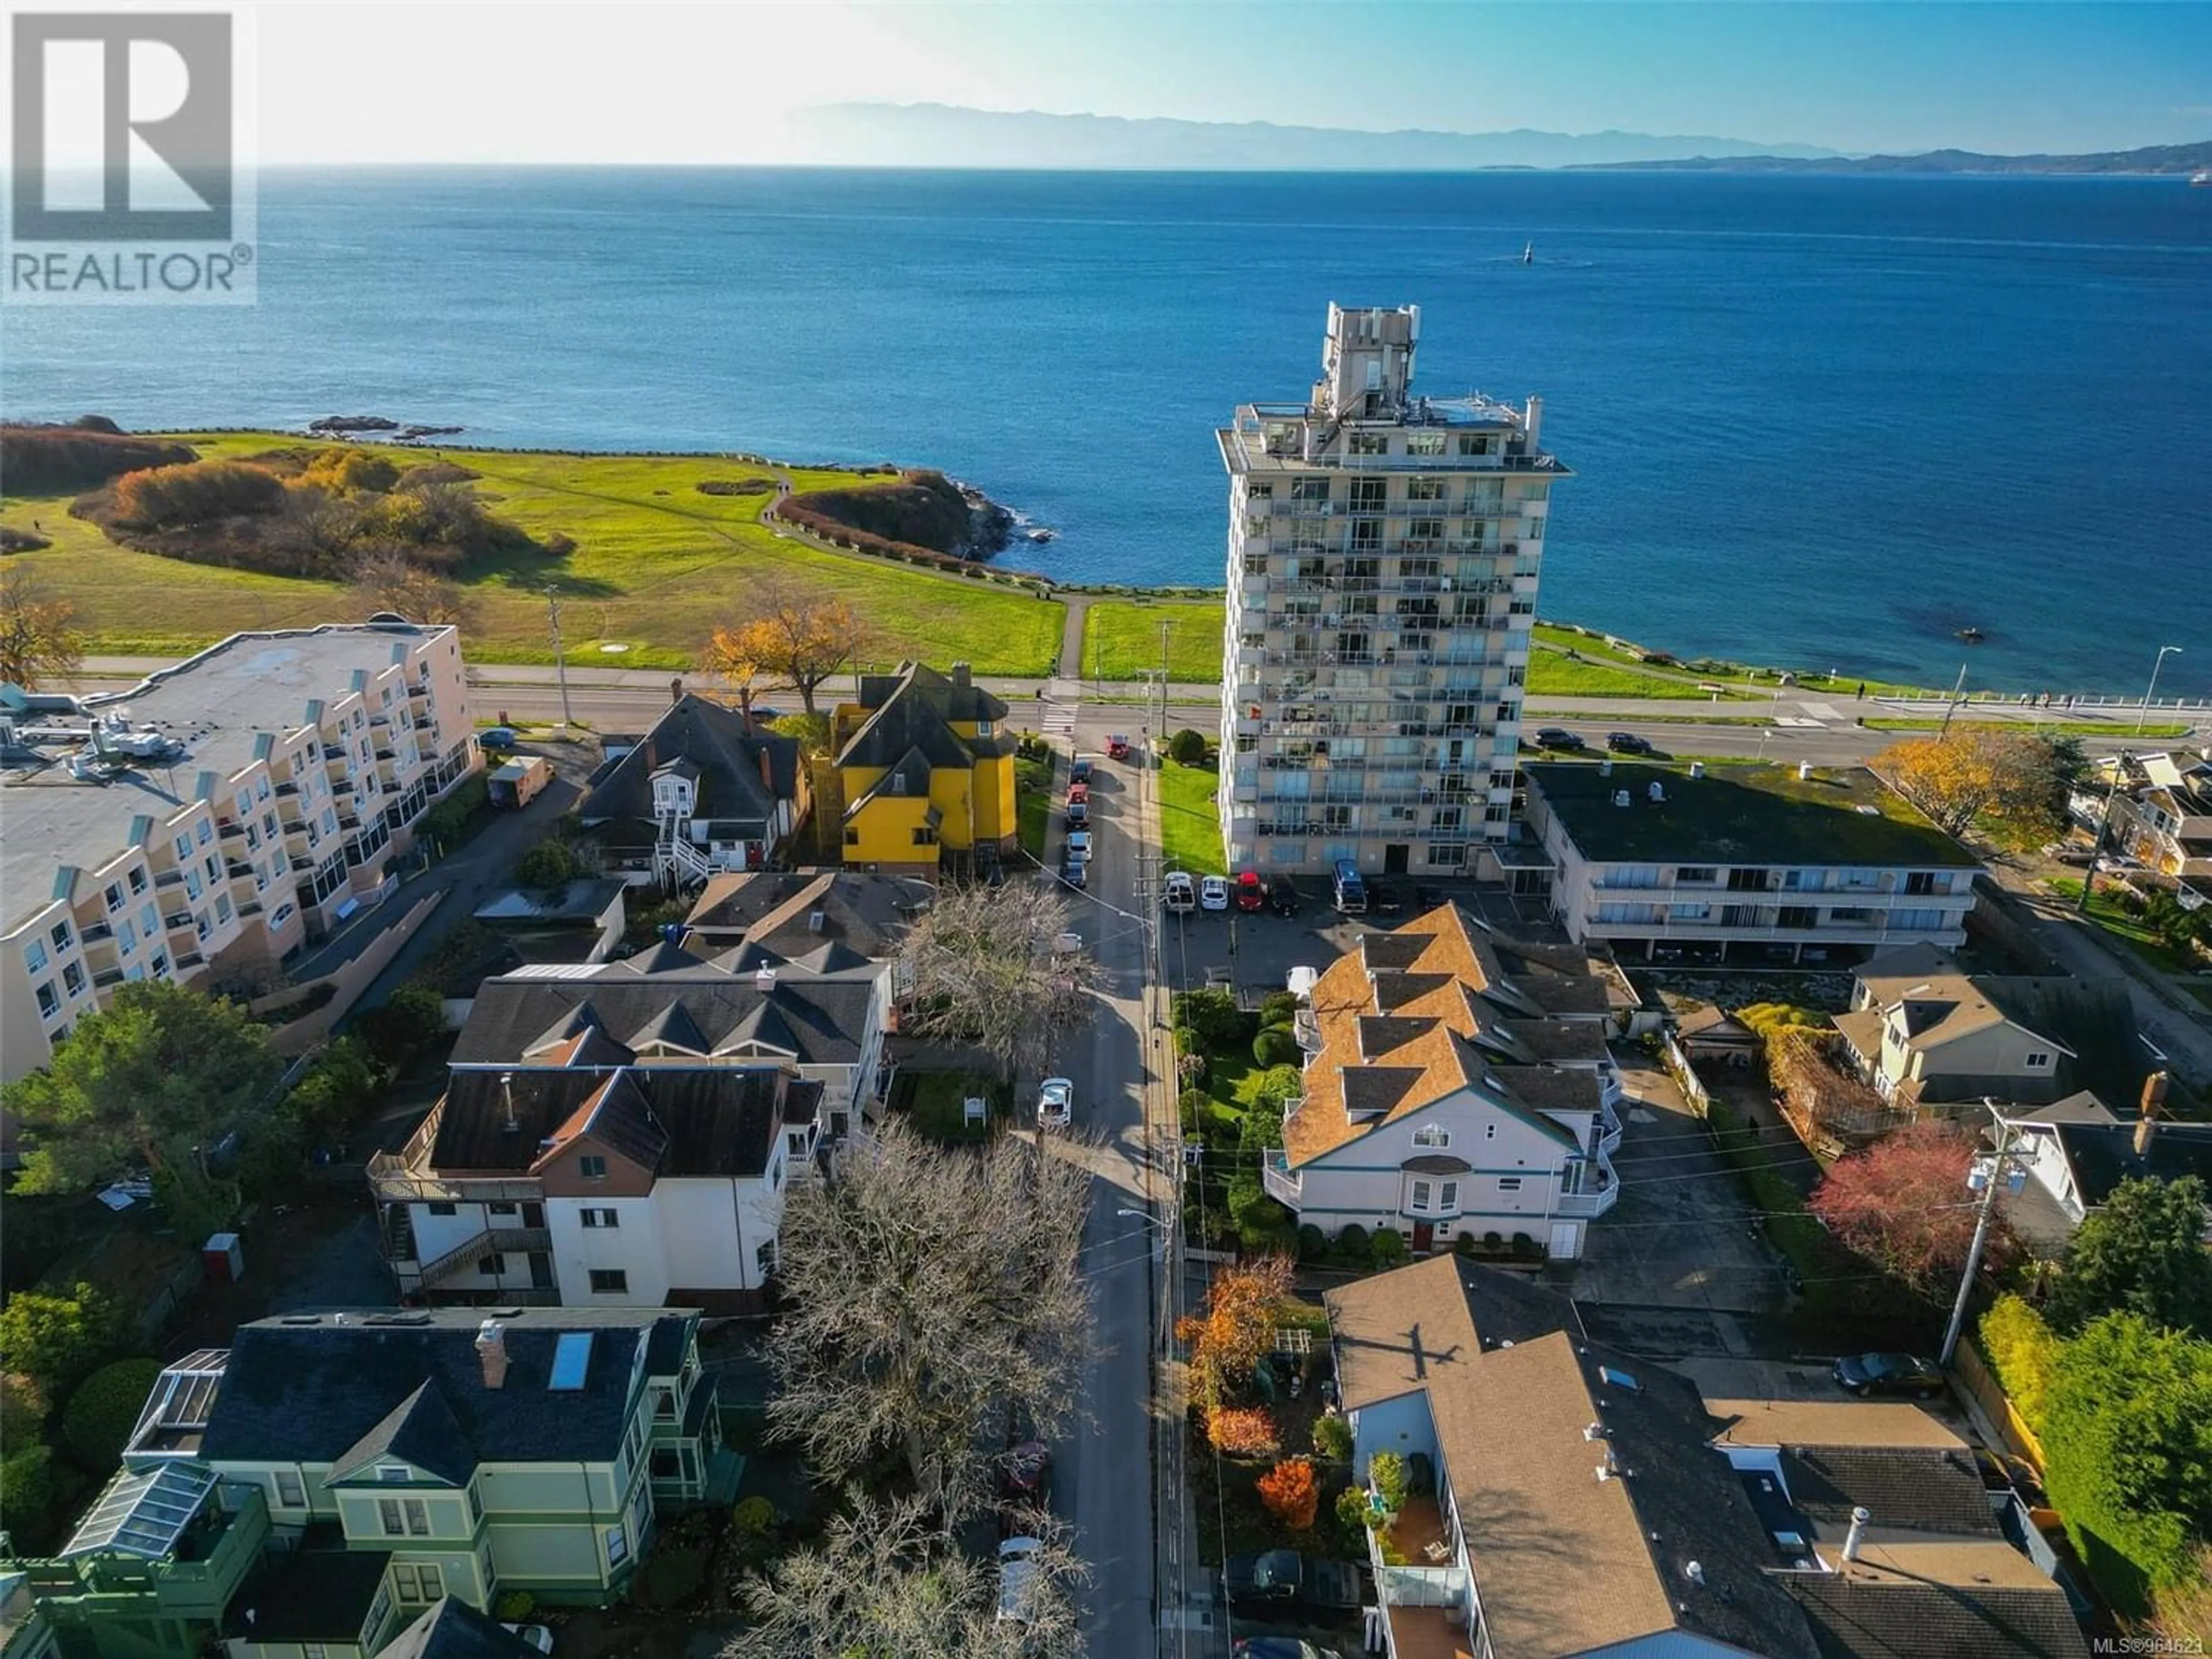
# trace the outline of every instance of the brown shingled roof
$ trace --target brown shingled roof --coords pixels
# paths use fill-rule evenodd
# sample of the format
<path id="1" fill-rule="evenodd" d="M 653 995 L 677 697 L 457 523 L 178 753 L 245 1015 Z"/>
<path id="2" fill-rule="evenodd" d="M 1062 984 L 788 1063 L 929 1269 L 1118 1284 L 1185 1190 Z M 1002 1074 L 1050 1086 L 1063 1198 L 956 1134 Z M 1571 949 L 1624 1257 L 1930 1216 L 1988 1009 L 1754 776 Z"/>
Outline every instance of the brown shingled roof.
<path id="1" fill-rule="evenodd" d="M 1292 1167 L 1324 1155 L 1374 1127 L 1468 1088 L 1478 1088 L 1545 1130 L 1567 1136 L 1541 1109 L 1597 1110 L 1597 1079 L 1587 1071 L 1562 1071 L 1486 1054 L 1468 1039 L 1486 1035 L 1501 1054 L 1535 1060 L 1595 1059 L 1603 1054 L 1604 1033 L 1594 1025 L 1528 1018 L 1527 1011 L 1604 1010 L 1606 990 L 1581 971 L 1585 961 L 1578 953 L 1501 939 L 1472 921 L 1455 905 L 1444 904 L 1387 933 L 1370 933 L 1317 977 L 1310 1006 L 1322 1046 L 1304 1065 L 1304 1101 L 1285 1122 L 1285 1146 Z M 1387 1079 L 1361 1076 L 1385 1067 Z"/>

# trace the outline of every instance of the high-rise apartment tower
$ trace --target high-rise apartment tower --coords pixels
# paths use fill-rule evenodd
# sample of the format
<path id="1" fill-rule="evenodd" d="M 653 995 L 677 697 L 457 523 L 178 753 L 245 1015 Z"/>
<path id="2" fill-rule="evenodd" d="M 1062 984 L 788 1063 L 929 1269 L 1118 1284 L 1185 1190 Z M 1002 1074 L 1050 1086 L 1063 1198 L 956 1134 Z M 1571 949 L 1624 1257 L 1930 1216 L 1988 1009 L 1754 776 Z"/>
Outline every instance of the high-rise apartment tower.
<path id="1" fill-rule="evenodd" d="M 1231 480 L 1218 805 L 1231 868 L 1322 872 L 1348 859 L 1367 873 L 1484 873 L 1483 848 L 1505 838 L 1550 490 L 1569 471 L 1540 447 L 1540 398 L 1516 408 L 1480 395 L 1429 398 L 1411 391 L 1419 308 L 1350 308 L 1329 306 L 1321 375 L 1304 404 L 1245 404 L 1218 437 Z"/>

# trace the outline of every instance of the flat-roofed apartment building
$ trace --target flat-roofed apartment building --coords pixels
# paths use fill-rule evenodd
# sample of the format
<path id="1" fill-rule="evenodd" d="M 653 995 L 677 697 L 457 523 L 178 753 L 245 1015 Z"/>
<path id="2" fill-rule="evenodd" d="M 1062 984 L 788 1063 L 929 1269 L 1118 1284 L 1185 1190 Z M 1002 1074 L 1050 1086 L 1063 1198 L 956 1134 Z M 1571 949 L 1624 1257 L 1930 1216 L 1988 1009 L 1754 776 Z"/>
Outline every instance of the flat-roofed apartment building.
<path id="1" fill-rule="evenodd" d="M 1627 764 L 1607 762 L 1528 765 L 1527 825 L 1550 866 L 1550 910 L 1576 943 L 1608 945 L 1622 961 L 1757 966 L 1806 963 L 1856 964 L 1879 952 L 1913 943 L 1958 947 L 1975 899 L 1976 858 L 1863 768 Z"/>
<path id="2" fill-rule="evenodd" d="M 1569 471 L 1540 447 L 1540 398 L 1516 408 L 1486 397 L 1424 398 L 1411 392 L 1419 308 L 1350 308 L 1329 306 L 1321 376 L 1305 403 L 1243 404 L 1217 437 L 1231 480 L 1218 801 L 1231 866 L 1320 872 L 1345 859 L 1370 872 L 1480 869 L 1482 849 L 1507 837 L 1525 678 L 1551 487 Z"/>
<path id="3" fill-rule="evenodd" d="M 455 628 L 382 622 L 237 635 L 123 691 L 79 699 L 34 698 L 0 687 L 0 1076 L 11 1080 L 45 1064 L 59 1040 L 117 986 L 145 977 L 190 983 L 252 975 L 319 937 L 376 892 L 425 811 L 481 763 L 468 715 L 464 660 Z"/>

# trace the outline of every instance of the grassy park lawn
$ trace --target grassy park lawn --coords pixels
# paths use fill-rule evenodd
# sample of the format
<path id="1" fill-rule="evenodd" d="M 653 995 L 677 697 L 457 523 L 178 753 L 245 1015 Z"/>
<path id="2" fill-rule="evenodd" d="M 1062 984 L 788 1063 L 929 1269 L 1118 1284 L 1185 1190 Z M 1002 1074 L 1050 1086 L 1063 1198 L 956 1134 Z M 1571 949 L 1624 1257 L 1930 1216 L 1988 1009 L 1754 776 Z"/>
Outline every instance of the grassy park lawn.
<path id="1" fill-rule="evenodd" d="M 1166 759 L 1158 775 L 1162 841 L 1166 868 L 1182 870 L 1194 875 L 1227 872 L 1214 798 L 1218 786 L 1218 774 L 1211 769 L 1185 767 Z"/>
<path id="2" fill-rule="evenodd" d="M 1161 666 L 1161 624 L 1169 624 L 1167 659 L 1170 682 L 1218 684 L 1221 675 L 1224 620 L 1223 601 L 1111 599 L 1092 602 L 1085 617 L 1079 674 L 1085 678 L 1131 681 Z"/>
<path id="3" fill-rule="evenodd" d="M 1597 663 L 1639 671 L 1644 674 L 1681 677 L 1694 684 L 1700 681 L 1731 685 L 1747 691 L 1772 690 L 1776 680 L 1772 670 L 1708 659 L 1678 659 L 1671 664 L 1647 663 L 1631 652 L 1568 626 L 1540 623 L 1534 629 L 1534 644 L 1572 651 Z M 1854 695 L 1863 681 L 1845 672 L 1832 676 L 1820 670 L 1799 670 L 1796 690 L 1831 695 Z M 1868 678 L 1863 682 L 1869 696 L 1904 695 L 1919 689 Z M 1535 684 L 1535 664 L 1544 659 L 1541 653 L 1532 653 L 1531 688 L 1540 691 L 1547 689 Z M 1631 695 L 1607 690 L 1604 692 L 1583 691 L 1579 695 Z M 1646 690 L 1640 695 L 1662 696 L 1670 694 Z M 1571 689 L 1560 690 L 1559 695 L 1577 695 Z"/>
<path id="4" fill-rule="evenodd" d="M 1951 729 L 2022 730 L 2057 736 L 2111 736 L 2118 732 L 2136 735 L 2120 721 L 1953 721 Z M 1936 732 L 1943 727 L 1940 717 L 1920 719 L 1875 717 L 1863 722 L 1868 729 L 1901 732 Z M 2186 736 L 2191 728 L 2184 724 L 2146 725 L 2140 735 L 2146 738 L 2172 738 Z"/>
<path id="5" fill-rule="evenodd" d="M 1589 659 L 1571 660 L 1559 652 L 1537 647 L 1530 652 L 1526 689 L 1534 696 L 1711 700 L 1712 694 L 1700 690 L 1696 681 Z M 1741 693 L 1723 694 L 1733 699 Z"/>
<path id="6" fill-rule="evenodd" d="M 713 626 L 761 573 L 782 570 L 844 599 L 880 633 L 882 665 L 915 656 L 941 664 L 964 658 L 981 673 L 1044 674 L 1056 660 L 1065 608 L 1021 588 L 810 549 L 756 522 L 769 495 L 705 495 L 701 482 L 769 477 L 767 468 L 722 458 L 499 453 L 427 447 L 384 450 L 402 468 L 447 459 L 478 473 L 476 491 L 495 512 L 541 538 L 563 533 L 579 545 L 563 559 L 531 554 L 480 562 L 464 588 L 476 612 L 467 648 L 476 661 L 550 661 L 544 586 L 558 584 L 570 661 L 599 659 L 602 645 L 621 644 L 623 665 L 683 668 L 692 665 Z M 337 583 L 267 576 L 128 551 L 67 514 L 70 496 L 9 498 L 0 507 L 0 523 L 27 531 L 34 520 L 52 547 L 15 557 L 34 569 L 46 587 L 75 602 L 94 652 L 164 653 L 198 647 L 239 629 L 310 625 L 347 614 L 343 588 Z M 315 441 L 269 434 L 179 434 L 206 459 L 234 459 Z M 854 485 L 852 473 L 799 471 L 791 475 L 799 489 Z"/>

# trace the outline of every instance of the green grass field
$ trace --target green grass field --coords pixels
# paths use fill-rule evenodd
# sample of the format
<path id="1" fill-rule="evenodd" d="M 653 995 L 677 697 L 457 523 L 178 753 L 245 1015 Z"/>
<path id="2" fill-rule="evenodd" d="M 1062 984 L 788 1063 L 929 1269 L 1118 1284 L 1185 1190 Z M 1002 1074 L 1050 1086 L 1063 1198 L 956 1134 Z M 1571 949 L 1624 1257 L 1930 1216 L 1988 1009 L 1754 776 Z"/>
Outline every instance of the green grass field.
<path id="1" fill-rule="evenodd" d="M 914 656 L 941 665 L 964 658 L 981 674 L 1048 673 L 1057 656 L 1064 616 L 1062 604 L 984 579 L 951 575 L 806 547 L 756 522 L 766 496 L 702 495 L 698 483 L 771 476 L 756 464 L 709 457 L 580 456 L 425 448 L 383 450 L 402 468 L 444 458 L 479 473 L 475 489 L 495 512 L 541 538 L 564 533 L 578 544 L 566 558 L 519 555 L 481 566 L 464 586 L 476 611 L 467 649 L 476 661 L 550 661 L 544 586 L 559 585 L 569 661 L 679 669 L 691 665 L 711 629 L 762 572 L 785 571 L 843 598 L 881 634 L 883 665 Z M 91 525 L 68 517 L 69 497 L 18 497 L 0 503 L 0 523 L 47 536 L 52 547 L 15 556 L 33 568 L 48 589 L 75 602 L 94 653 L 168 653 L 198 647 L 240 629 L 310 625 L 349 613 L 338 584 L 264 576 L 118 549 Z M 207 459 L 232 459 L 311 441 L 281 434 L 180 434 Z M 854 483 L 850 473 L 800 471 L 790 474 L 799 489 Z"/>
<path id="2" fill-rule="evenodd" d="M 1762 689 L 1771 693 L 1775 684 L 1774 672 L 1740 664 L 1706 659 L 1680 660 L 1671 665 L 1647 664 L 1633 653 L 1570 626 L 1540 623 L 1534 629 L 1534 644 L 1574 652 L 1595 662 L 1637 671 L 1644 674 L 1686 678 L 1694 688 L 1698 682 L 1715 683 L 1755 693 Z M 1908 694 L 1917 689 L 1882 681 L 1859 678 L 1841 672 L 1832 677 L 1824 670 L 1800 669 L 1796 690 L 1827 694 L 1853 696 L 1863 683 L 1869 696 Z M 1646 690 L 1641 695 L 1659 696 L 1669 694 Z M 1532 655 L 1532 681 L 1535 663 L 1540 657 Z"/>
<path id="3" fill-rule="evenodd" d="M 1214 795 L 1218 787 L 1218 774 L 1210 769 L 1184 767 L 1172 761 L 1163 761 L 1158 780 L 1163 849 L 1166 868 L 1182 870 L 1195 875 L 1227 872 Z"/>
<path id="4" fill-rule="evenodd" d="M 2122 722 L 2067 721 L 1984 721 L 1954 720 L 1951 729 L 2018 730 L 2065 736 L 2136 736 L 2132 727 Z M 1942 728 L 1940 716 L 1927 719 L 1869 718 L 1863 723 L 1868 729 L 1907 732 L 1935 732 Z M 2140 735 L 2145 738 L 2172 738 L 2187 735 L 2191 728 L 2183 724 L 2147 724 Z"/>
<path id="5" fill-rule="evenodd" d="M 1214 684 L 1220 680 L 1223 643 L 1223 601 L 1103 599 L 1091 603 L 1085 621 L 1081 665 L 1069 665 L 1089 679 L 1131 680 L 1159 668 L 1162 659 L 1160 629 L 1163 623 L 1169 624 L 1167 660 L 1170 682 Z"/>

